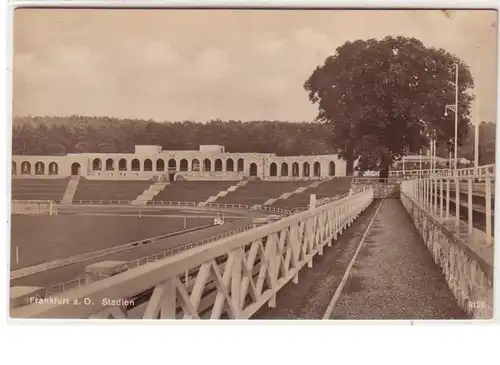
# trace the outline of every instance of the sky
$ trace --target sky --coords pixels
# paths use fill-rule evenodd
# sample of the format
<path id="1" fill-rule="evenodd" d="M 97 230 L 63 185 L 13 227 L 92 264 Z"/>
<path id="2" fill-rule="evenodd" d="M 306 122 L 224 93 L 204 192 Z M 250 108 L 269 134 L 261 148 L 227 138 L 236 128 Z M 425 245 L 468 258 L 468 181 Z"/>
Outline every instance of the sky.
<path id="1" fill-rule="evenodd" d="M 13 116 L 37 115 L 50 116 L 80 115 L 148 119 L 160 121 L 190 120 L 204 122 L 211 119 L 313 121 L 317 114 L 317 107 L 310 103 L 303 85 L 314 69 L 346 41 L 401 35 L 415 37 L 428 46 L 443 48 L 459 57 L 469 65 L 475 81 L 476 102 L 473 109 L 473 120 L 496 121 L 497 43 L 497 15 L 495 11 L 481 10 L 461 10 L 444 12 L 436 10 L 200 10 L 37 9 L 17 9 L 14 16 Z"/>

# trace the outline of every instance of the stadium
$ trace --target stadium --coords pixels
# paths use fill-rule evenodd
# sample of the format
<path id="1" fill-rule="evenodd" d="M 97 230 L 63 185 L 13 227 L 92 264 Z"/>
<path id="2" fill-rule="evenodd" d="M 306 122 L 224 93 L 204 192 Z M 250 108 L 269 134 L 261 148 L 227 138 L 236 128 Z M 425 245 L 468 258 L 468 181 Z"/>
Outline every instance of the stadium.
<path id="1" fill-rule="evenodd" d="M 88 266 L 100 262 L 126 262 L 128 267 L 153 261 L 254 227 L 309 207 L 312 194 L 318 204 L 346 194 L 351 189 L 351 178 L 346 176 L 346 164 L 335 155 L 299 156 L 281 156 L 259 153 L 226 153 L 223 146 L 203 145 L 196 151 L 167 151 L 158 146 L 137 145 L 133 154 L 84 153 L 61 156 L 40 156 L 18 155 L 12 157 L 12 202 L 11 287 L 45 287 L 47 296 L 89 282 L 89 275 L 84 272 Z"/>

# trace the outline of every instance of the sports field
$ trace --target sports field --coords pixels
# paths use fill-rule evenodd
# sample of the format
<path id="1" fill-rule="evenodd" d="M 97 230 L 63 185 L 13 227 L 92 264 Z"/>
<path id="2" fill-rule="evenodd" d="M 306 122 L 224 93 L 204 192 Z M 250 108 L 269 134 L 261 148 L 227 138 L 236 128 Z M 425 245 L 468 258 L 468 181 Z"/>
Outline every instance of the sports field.
<path id="1" fill-rule="evenodd" d="M 85 208 L 64 212 L 58 215 L 50 216 L 38 216 L 20 215 L 12 216 L 11 235 L 11 270 L 17 269 L 78 254 L 123 244 L 185 229 L 211 224 L 216 213 L 212 212 L 189 212 L 181 210 L 140 210 L 126 207 L 98 209 L 94 208 Z"/>

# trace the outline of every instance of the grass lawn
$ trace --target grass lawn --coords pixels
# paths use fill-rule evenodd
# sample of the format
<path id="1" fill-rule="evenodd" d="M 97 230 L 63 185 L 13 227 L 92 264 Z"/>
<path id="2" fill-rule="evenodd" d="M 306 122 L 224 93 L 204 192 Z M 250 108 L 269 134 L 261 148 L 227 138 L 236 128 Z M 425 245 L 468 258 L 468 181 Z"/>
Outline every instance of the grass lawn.
<path id="1" fill-rule="evenodd" d="M 103 216 L 69 215 L 41 216 L 19 215 L 12 216 L 11 235 L 11 270 L 46 262 L 78 254 L 123 244 L 184 229 L 184 219 L 175 217 L 144 217 L 140 218 L 132 216 Z M 186 229 L 212 223 L 214 218 L 200 218 L 188 216 L 186 220 Z M 16 263 L 16 246 L 18 246 L 19 258 L 19 264 Z"/>

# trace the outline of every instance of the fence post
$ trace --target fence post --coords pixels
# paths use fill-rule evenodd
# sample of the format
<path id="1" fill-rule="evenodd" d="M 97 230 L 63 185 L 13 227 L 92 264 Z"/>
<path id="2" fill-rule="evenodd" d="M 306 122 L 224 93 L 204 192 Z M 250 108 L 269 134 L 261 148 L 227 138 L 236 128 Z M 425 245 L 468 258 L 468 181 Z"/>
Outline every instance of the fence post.
<path id="1" fill-rule="evenodd" d="M 458 176 L 455 176 L 455 191 L 456 195 L 455 202 L 455 223 L 457 227 L 459 226 L 460 218 L 460 182 Z"/>
<path id="2" fill-rule="evenodd" d="M 448 176 L 446 179 L 446 186 L 447 184 L 446 192 L 447 196 L 446 197 L 446 218 L 449 219 L 450 213 L 450 179 Z"/>
<path id="3" fill-rule="evenodd" d="M 493 236 L 492 232 L 491 215 L 492 217 L 491 210 L 492 212 L 491 205 L 491 181 L 489 177 L 486 177 L 485 180 L 485 196 L 486 202 L 485 200 L 486 220 L 486 226 L 487 244 L 490 244 L 492 241 L 492 236 Z"/>
<path id="4" fill-rule="evenodd" d="M 472 233 L 473 229 L 473 212 L 472 193 L 472 179 L 468 177 L 467 183 L 468 181 L 468 228 L 469 234 Z"/>
<path id="5" fill-rule="evenodd" d="M 444 192 L 443 190 L 444 186 L 442 178 L 441 177 L 439 181 L 440 189 L 440 209 L 439 216 L 442 220 L 444 216 Z"/>

